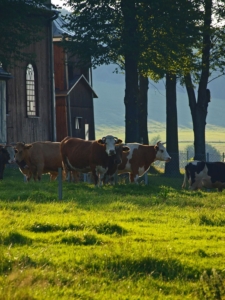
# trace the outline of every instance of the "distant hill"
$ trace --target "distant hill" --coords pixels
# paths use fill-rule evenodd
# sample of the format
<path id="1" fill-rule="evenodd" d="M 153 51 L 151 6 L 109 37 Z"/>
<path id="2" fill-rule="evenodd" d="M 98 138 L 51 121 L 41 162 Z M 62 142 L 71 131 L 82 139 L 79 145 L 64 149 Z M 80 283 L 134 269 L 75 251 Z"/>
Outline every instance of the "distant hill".
<path id="1" fill-rule="evenodd" d="M 94 106 L 96 131 L 103 129 L 105 127 L 117 130 L 117 128 L 124 129 L 125 121 L 125 114 L 124 97 L 125 83 L 124 74 L 117 74 L 112 72 L 117 68 L 113 65 L 105 66 L 105 65 L 93 70 L 93 87 L 99 98 L 94 100 Z M 158 83 L 150 82 L 149 86 L 148 101 L 148 110 L 149 132 L 155 132 L 165 130 L 166 118 L 165 82 L 162 80 Z M 206 129 L 214 127 L 220 127 L 221 130 L 225 128 L 225 77 L 221 77 L 208 84 L 211 91 L 211 101 L 208 108 L 207 125 Z M 187 129 L 192 130 L 192 121 L 185 87 L 178 85 L 177 91 L 178 125 L 180 129 Z"/>

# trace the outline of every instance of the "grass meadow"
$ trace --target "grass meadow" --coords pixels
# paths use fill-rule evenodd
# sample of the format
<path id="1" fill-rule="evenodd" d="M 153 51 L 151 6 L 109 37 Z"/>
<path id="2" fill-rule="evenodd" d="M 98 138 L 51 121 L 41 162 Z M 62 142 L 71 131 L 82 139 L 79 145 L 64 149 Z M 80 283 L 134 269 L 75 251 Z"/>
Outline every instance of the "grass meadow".
<path id="1" fill-rule="evenodd" d="M 47 175 L 43 176 L 41 182 L 23 183 L 23 177 L 17 169 L 6 168 L 4 179 L 0 183 L 0 300 L 9 300 L 58 299 L 62 300 L 77 299 L 89 300 L 106 299 L 120 300 L 171 299 L 225 299 L 225 192 L 209 191 L 190 192 L 181 188 L 183 178 L 167 178 L 161 175 L 149 175 L 149 185 L 135 185 L 122 183 L 115 186 L 108 185 L 101 188 L 95 188 L 93 184 L 82 183 L 78 184 L 63 182 L 63 200 L 58 200 L 58 181 L 50 182 Z"/>
<path id="2" fill-rule="evenodd" d="M 218 150 L 221 154 L 225 152 L 225 134 L 224 127 L 221 127 L 207 124 L 205 133 L 206 137 L 206 143 L 210 144 Z M 120 138 L 124 141 L 125 139 L 125 131 L 124 126 L 119 126 L 115 125 L 109 126 L 105 125 L 96 125 L 96 137 L 97 139 L 110 133 Z M 162 142 L 166 142 L 166 123 L 154 122 L 148 123 L 149 133 L 149 138 L 150 144 L 157 136 Z M 178 132 L 179 150 L 183 152 L 188 145 L 193 145 L 194 141 L 194 136 L 192 128 L 184 127 L 179 127 Z"/>

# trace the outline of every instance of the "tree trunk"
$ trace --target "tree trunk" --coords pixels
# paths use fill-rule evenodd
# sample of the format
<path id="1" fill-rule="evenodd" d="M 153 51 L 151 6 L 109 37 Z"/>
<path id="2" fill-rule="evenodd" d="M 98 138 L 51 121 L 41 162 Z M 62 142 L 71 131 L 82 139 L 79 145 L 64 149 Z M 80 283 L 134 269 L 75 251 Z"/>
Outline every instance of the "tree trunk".
<path id="1" fill-rule="evenodd" d="M 185 76 L 185 82 L 188 95 L 189 99 L 189 104 L 191 111 L 192 118 L 193 122 L 194 140 L 195 155 L 194 160 L 206 160 L 205 141 L 205 131 L 207 112 L 208 104 L 210 101 L 210 92 L 207 88 L 208 80 L 209 76 L 210 60 L 210 53 L 211 43 L 210 28 L 212 20 L 212 0 L 204 0 L 204 11 L 205 9 L 204 17 L 203 40 L 202 52 L 201 67 L 201 73 L 199 83 L 197 103 L 194 91 L 190 73 Z"/>
<path id="2" fill-rule="evenodd" d="M 139 130 L 138 95 L 138 59 L 139 51 L 138 30 L 138 26 L 136 18 L 136 12 L 135 1 L 131 0 L 121 0 L 121 9 L 123 14 L 124 20 L 124 29 L 122 37 L 123 43 L 123 47 L 125 63 L 125 95 L 124 99 L 125 107 L 125 142 L 140 142 Z"/>
<path id="3" fill-rule="evenodd" d="M 186 88 L 188 95 L 189 100 L 189 104 L 191 112 L 193 125 L 194 139 L 194 146 L 195 152 L 194 159 L 197 160 L 201 160 L 205 161 L 206 159 L 205 142 L 205 131 L 207 112 L 208 102 L 210 102 L 210 91 L 207 89 L 205 89 L 205 95 L 203 92 L 199 93 L 198 96 L 198 101 L 196 101 L 196 99 L 190 73 L 185 76 L 185 82 Z M 203 93 L 204 95 L 203 97 L 200 93 Z M 201 101 L 202 105 L 199 105 Z M 200 83 L 199 85 L 199 90 L 200 88 Z"/>
<path id="4" fill-rule="evenodd" d="M 149 144 L 148 133 L 148 77 L 143 77 L 145 76 L 140 75 L 139 80 L 139 123 L 140 139 L 141 143 L 145 144 Z"/>
<path id="5" fill-rule="evenodd" d="M 165 164 L 165 173 L 169 175 L 176 175 L 180 174 L 179 165 L 179 160 L 178 137 L 178 130 L 177 113 L 177 109 L 176 86 L 176 76 L 175 74 L 167 73 L 166 76 L 166 145 L 167 151 L 171 157 L 172 158 L 171 162 Z"/>

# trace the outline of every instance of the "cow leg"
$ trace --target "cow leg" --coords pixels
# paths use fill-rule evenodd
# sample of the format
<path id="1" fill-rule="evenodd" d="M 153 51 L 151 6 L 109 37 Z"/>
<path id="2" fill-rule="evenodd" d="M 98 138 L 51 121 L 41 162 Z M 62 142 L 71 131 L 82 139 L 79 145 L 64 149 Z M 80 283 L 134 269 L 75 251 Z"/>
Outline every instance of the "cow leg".
<path id="1" fill-rule="evenodd" d="M 69 170 L 67 163 L 63 161 L 62 163 L 63 169 L 64 177 L 66 181 L 70 181 L 71 176 L 71 172 Z"/>
<path id="2" fill-rule="evenodd" d="M 134 177 L 133 173 L 130 173 L 129 176 L 130 182 L 134 183 L 132 182 L 134 182 Z"/>
<path id="3" fill-rule="evenodd" d="M 38 181 L 40 181 L 44 170 L 44 163 L 39 163 L 37 166 L 37 177 Z"/>
<path id="4" fill-rule="evenodd" d="M 129 175 L 130 179 L 131 184 L 132 183 L 134 183 L 138 184 L 139 175 L 138 174 L 130 173 L 130 177 Z"/>
<path id="5" fill-rule="evenodd" d="M 137 185 L 138 183 L 139 175 L 137 173 L 134 177 L 134 181 Z"/>
<path id="6" fill-rule="evenodd" d="M 27 182 L 29 182 L 32 176 L 32 175 L 29 171 L 29 174 L 25 175 L 26 177 Z"/>
<path id="7" fill-rule="evenodd" d="M 99 173 L 99 185 L 102 186 L 103 185 L 106 173 Z"/>
<path id="8" fill-rule="evenodd" d="M 80 181 L 79 176 L 79 172 L 77 171 L 71 171 L 72 175 L 72 181 L 76 183 Z"/>
<path id="9" fill-rule="evenodd" d="M 38 177 L 37 170 L 36 168 L 31 168 L 31 170 L 30 171 L 33 177 L 34 181 L 37 181 Z"/>
<path id="10" fill-rule="evenodd" d="M 58 172 L 50 172 L 50 181 L 54 181 L 57 177 L 58 176 Z"/>
<path id="11" fill-rule="evenodd" d="M 97 187 L 98 185 L 98 181 L 99 179 L 98 174 L 95 169 L 96 168 L 92 168 L 92 173 L 94 181 L 95 186 Z"/>

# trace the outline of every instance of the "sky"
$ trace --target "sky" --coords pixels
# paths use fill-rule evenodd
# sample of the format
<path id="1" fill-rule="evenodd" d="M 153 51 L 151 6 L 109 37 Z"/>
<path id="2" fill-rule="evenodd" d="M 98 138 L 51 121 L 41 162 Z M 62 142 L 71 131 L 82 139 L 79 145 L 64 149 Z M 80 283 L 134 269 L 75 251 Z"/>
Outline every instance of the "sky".
<path id="1" fill-rule="evenodd" d="M 63 6 L 63 3 L 66 1 L 62 0 L 51 0 L 51 3 L 55 5 L 58 5 L 65 8 L 65 9 L 69 9 L 68 8 L 67 6 Z"/>

